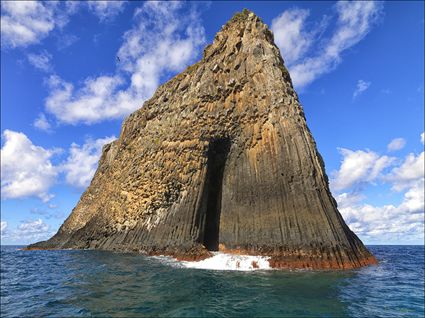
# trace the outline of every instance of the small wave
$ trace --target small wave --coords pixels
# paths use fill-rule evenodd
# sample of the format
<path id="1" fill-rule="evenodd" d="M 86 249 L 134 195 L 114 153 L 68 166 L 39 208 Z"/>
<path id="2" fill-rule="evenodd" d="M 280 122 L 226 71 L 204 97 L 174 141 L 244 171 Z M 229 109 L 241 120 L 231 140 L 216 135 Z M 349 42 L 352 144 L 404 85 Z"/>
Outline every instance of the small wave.
<path id="1" fill-rule="evenodd" d="M 204 260 L 195 262 L 183 261 L 179 262 L 183 267 L 199 269 L 220 270 L 252 271 L 255 270 L 266 270 L 271 269 L 270 265 L 268 261 L 270 257 L 262 256 L 240 255 L 229 254 L 218 252 L 213 252 L 214 256 L 211 257 Z"/>

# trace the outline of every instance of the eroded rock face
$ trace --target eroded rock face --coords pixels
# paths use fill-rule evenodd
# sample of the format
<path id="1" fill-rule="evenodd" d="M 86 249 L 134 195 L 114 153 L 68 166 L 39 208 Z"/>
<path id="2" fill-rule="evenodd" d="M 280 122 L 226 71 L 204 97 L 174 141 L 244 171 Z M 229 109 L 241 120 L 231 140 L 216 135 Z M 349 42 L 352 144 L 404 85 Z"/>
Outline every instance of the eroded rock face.
<path id="1" fill-rule="evenodd" d="M 90 185 L 56 235 L 47 241 L 34 244 L 28 248 L 83 248 L 146 252 L 150 254 L 168 254 L 184 259 L 201 259 L 208 256 L 211 249 L 240 253 L 272 255 L 271 264 L 276 267 L 308 268 L 351 268 L 374 263 L 375 259 L 345 223 L 330 192 L 323 162 L 308 127 L 299 101 L 272 34 L 255 14 L 245 11 L 234 16 L 215 37 L 214 42 L 205 49 L 203 59 L 160 87 L 151 99 L 124 121 L 119 139 L 104 147 L 97 171 Z"/>

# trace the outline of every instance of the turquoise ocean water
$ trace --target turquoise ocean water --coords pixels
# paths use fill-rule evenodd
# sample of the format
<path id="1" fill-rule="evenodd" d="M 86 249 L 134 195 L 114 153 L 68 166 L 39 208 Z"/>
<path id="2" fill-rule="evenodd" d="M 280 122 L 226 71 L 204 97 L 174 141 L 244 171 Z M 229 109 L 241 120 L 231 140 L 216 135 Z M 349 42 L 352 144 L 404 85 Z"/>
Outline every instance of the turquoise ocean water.
<path id="1" fill-rule="evenodd" d="M 329 272 L 260 270 L 249 271 L 208 270 L 183 267 L 167 259 L 99 251 L 21 251 L 18 246 L 1 246 L 1 317 L 61 317 L 72 316 L 129 317 L 159 316 L 172 317 L 240 317 L 255 316 L 278 317 L 424 317 L 424 246 L 368 246 L 379 261 L 379 265 L 348 271 Z"/>

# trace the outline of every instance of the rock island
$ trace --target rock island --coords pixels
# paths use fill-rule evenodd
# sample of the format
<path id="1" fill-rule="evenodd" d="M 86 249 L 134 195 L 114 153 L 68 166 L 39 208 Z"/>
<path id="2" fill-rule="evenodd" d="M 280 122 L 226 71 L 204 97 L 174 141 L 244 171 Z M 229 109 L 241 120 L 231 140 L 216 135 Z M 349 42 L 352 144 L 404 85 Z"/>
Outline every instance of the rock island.
<path id="1" fill-rule="evenodd" d="M 51 239 L 28 246 L 28 249 L 95 249 L 142 252 L 151 255 L 167 255 L 186 260 L 200 260 L 211 256 L 211 251 L 270 256 L 270 266 L 280 268 L 349 269 L 376 263 L 375 258 L 345 223 L 331 194 L 323 161 L 318 151 L 284 62 L 268 28 L 254 13 L 245 10 L 233 17 L 216 35 L 212 44 L 206 47 L 201 60 L 158 88 L 153 97 L 124 121 L 119 138 L 104 147 L 98 168 L 91 183 L 70 215 Z"/>

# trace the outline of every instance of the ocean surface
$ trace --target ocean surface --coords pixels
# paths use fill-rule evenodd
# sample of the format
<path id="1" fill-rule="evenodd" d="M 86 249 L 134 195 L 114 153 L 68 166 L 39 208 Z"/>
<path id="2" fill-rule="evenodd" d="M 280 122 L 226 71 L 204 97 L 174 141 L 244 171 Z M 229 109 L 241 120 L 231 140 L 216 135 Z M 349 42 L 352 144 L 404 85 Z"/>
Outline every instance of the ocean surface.
<path id="1" fill-rule="evenodd" d="M 135 317 L 153 316 L 176 317 L 245 317 L 249 316 L 288 317 L 424 317 L 424 246 L 368 246 L 379 261 L 379 265 L 348 271 L 327 272 L 323 271 L 287 271 L 267 269 L 266 258 L 256 259 L 263 269 L 253 270 L 249 267 L 253 259 L 217 254 L 212 258 L 201 263 L 178 262 L 166 257 L 148 257 L 140 255 L 97 251 L 21 251 L 18 246 L 1 246 L 1 317 L 64 317 L 68 316 Z"/>

